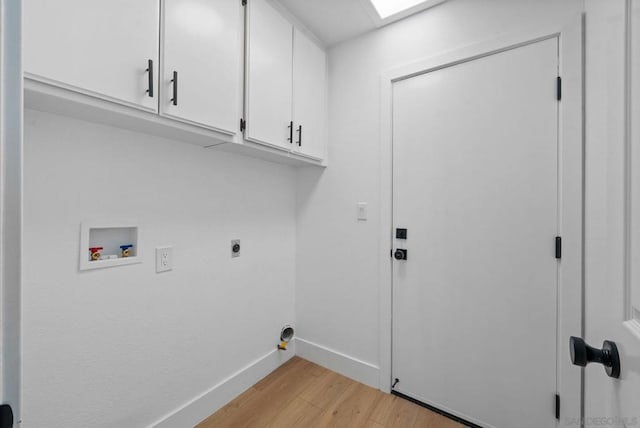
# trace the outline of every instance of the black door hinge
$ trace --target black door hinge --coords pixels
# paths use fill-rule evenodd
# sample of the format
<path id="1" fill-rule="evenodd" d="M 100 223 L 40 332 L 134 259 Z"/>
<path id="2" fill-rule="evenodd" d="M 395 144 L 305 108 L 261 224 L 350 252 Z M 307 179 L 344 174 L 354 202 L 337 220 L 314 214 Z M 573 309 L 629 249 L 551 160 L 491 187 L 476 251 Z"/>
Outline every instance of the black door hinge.
<path id="1" fill-rule="evenodd" d="M 12 409 L 10 405 L 4 404 L 0 406 L 0 428 L 12 428 L 14 424 L 14 417 Z"/>
<path id="2" fill-rule="evenodd" d="M 247 0 L 242 0 L 242 6 L 246 6 L 247 2 Z"/>
<path id="3" fill-rule="evenodd" d="M 555 258 L 557 259 L 561 259 L 562 255 L 562 238 L 558 236 L 558 237 L 555 238 Z"/>
<path id="4" fill-rule="evenodd" d="M 246 122 L 242 117 L 240 120 L 240 131 L 243 132 L 245 131 L 246 127 Z"/>
<path id="5" fill-rule="evenodd" d="M 555 418 L 558 420 L 560 420 L 560 398 L 559 394 L 556 394 L 555 399 Z"/>
<path id="6" fill-rule="evenodd" d="M 562 97 L 562 79 L 559 75 L 557 78 L 557 100 L 560 101 Z"/>

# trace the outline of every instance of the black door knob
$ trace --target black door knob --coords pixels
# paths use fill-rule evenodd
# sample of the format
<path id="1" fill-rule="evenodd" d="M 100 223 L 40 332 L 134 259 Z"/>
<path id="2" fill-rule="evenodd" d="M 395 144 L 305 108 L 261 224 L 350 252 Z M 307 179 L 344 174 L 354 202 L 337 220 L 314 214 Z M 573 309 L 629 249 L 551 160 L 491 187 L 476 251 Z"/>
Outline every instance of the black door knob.
<path id="1" fill-rule="evenodd" d="M 394 254 L 394 258 L 397 260 L 407 260 L 407 250 L 405 249 L 397 249 Z"/>
<path id="2" fill-rule="evenodd" d="M 616 379 L 620 377 L 620 360 L 617 345 L 613 341 L 604 340 L 602 349 L 594 348 L 590 346 L 581 338 L 572 336 L 570 339 L 570 350 L 572 363 L 577 366 L 584 367 L 588 364 L 593 362 L 603 364 L 607 375 Z"/>
<path id="3" fill-rule="evenodd" d="M 7 404 L 2 404 L 0 407 L 0 428 L 12 428 L 14 424 L 14 415 L 11 406 Z"/>

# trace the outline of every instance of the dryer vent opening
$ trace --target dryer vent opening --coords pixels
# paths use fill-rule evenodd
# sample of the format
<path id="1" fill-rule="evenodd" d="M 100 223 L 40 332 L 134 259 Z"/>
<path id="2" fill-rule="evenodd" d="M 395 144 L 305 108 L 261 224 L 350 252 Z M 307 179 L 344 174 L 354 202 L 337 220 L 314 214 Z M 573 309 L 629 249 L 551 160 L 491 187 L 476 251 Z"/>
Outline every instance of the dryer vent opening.
<path id="1" fill-rule="evenodd" d="M 294 328 L 289 325 L 287 325 L 282 328 L 280 338 L 280 342 L 277 347 L 280 350 L 286 350 L 287 346 L 290 341 L 294 336 Z"/>

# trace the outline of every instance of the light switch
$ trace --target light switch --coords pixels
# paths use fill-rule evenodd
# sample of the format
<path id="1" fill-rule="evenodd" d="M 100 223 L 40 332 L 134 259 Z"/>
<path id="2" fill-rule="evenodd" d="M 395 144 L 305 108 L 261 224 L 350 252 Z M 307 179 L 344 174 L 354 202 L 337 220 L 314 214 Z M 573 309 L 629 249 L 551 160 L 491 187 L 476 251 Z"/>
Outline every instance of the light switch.
<path id="1" fill-rule="evenodd" d="M 368 216 L 368 204 L 365 202 L 361 202 L 357 203 L 357 217 L 358 221 L 366 221 Z"/>

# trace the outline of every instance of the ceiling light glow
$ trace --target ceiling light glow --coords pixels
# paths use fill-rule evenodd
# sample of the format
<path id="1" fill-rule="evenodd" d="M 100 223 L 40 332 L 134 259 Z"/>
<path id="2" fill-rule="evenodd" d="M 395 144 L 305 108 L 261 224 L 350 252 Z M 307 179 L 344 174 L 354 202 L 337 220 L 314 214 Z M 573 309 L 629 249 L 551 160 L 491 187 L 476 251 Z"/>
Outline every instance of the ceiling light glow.
<path id="1" fill-rule="evenodd" d="M 417 5 L 425 2 L 425 0 L 370 0 L 377 12 L 381 19 L 384 19 L 391 16 L 413 7 Z"/>

